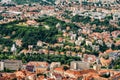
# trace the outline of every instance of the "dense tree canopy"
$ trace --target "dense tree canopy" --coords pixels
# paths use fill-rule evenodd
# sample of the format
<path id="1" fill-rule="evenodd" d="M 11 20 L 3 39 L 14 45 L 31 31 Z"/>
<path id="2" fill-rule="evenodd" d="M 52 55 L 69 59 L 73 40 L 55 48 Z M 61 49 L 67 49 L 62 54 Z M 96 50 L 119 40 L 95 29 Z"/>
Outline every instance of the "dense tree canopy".
<path id="1" fill-rule="evenodd" d="M 63 64 L 70 64 L 71 61 L 80 61 L 81 60 L 80 57 L 76 57 L 63 55 L 56 55 L 42 54 L 29 54 L 29 53 L 25 55 L 26 54 L 20 54 L 19 56 L 15 56 L 11 54 L 13 53 L 0 53 L 0 60 L 7 59 L 14 59 L 21 60 L 25 63 L 29 62 L 30 61 L 46 61 L 50 63 L 53 62 L 61 62 Z"/>

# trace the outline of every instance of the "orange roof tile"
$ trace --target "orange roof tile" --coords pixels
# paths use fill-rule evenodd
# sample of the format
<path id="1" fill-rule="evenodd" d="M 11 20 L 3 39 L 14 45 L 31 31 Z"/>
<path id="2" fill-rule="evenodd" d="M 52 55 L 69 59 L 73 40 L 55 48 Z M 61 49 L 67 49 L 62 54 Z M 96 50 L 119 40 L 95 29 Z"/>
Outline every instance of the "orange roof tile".
<path id="1" fill-rule="evenodd" d="M 101 56 L 100 61 L 102 65 L 102 66 L 106 66 L 110 65 L 110 64 L 112 60 L 111 58 L 107 59 L 105 59 L 102 57 Z"/>
<path id="2" fill-rule="evenodd" d="M 119 73 L 115 75 L 111 77 L 110 76 L 110 80 L 116 80 L 120 79 L 120 73 Z"/>
<path id="3" fill-rule="evenodd" d="M 33 65 L 37 67 L 40 66 L 48 67 L 46 66 L 50 65 L 46 62 L 33 61 L 30 62 L 26 65 Z"/>

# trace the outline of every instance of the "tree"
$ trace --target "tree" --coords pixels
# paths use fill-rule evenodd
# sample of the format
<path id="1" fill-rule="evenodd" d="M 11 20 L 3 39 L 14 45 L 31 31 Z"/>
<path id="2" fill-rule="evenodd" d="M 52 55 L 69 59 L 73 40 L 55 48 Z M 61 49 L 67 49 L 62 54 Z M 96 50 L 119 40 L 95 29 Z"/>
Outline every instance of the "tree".
<path id="1" fill-rule="evenodd" d="M 69 69 L 69 67 L 67 66 L 63 66 L 63 68 L 65 71 Z"/>

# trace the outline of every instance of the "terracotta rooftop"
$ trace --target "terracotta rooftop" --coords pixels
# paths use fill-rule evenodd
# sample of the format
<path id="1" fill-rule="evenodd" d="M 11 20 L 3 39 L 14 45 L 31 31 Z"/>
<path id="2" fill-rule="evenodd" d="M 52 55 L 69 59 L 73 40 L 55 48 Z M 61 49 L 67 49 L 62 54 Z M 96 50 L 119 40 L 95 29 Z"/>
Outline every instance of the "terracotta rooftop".
<path id="1" fill-rule="evenodd" d="M 110 76 L 110 80 L 120 80 L 120 73 L 119 73 L 115 75 L 111 77 Z"/>
<path id="2" fill-rule="evenodd" d="M 103 66 L 107 66 L 111 64 L 112 60 L 111 58 L 107 59 L 105 59 L 102 57 L 101 56 L 100 61 L 102 65 Z"/>
<path id="3" fill-rule="evenodd" d="M 30 62 L 29 61 L 27 65 L 33 65 L 37 67 L 39 66 L 48 67 L 49 64 L 46 62 L 33 61 Z"/>
<path id="4" fill-rule="evenodd" d="M 59 67 L 54 69 L 56 71 L 62 71 L 63 72 L 64 71 L 63 68 Z"/>

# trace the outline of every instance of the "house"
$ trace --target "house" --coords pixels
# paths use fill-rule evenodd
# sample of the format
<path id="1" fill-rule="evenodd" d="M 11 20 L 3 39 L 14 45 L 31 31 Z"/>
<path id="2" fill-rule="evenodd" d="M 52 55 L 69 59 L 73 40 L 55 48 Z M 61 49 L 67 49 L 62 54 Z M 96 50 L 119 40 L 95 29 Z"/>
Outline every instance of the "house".
<path id="1" fill-rule="evenodd" d="M 3 71 L 4 69 L 4 62 L 2 61 L 0 61 L 0 71 Z"/>
<path id="2" fill-rule="evenodd" d="M 88 63 L 92 64 L 96 62 L 96 57 L 97 56 L 93 55 L 84 54 L 83 56 L 83 60 L 84 62 L 88 62 Z"/>
<path id="3" fill-rule="evenodd" d="M 26 23 L 27 25 L 32 26 L 36 25 L 38 23 L 36 21 L 32 20 L 28 20 Z"/>
<path id="4" fill-rule="evenodd" d="M 2 73 L 2 77 L 1 75 L 0 80 L 14 80 L 16 77 L 14 73 Z"/>
<path id="5" fill-rule="evenodd" d="M 109 80 L 106 78 L 101 77 L 96 73 L 90 73 L 82 75 L 84 76 L 83 79 L 84 80 Z"/>
<path id="6" fill-rule="evenodd" d="M 80 46 L 81 45 L 81 41 L 77 40 L 75 41 L 75 45 Z"/>
<path id="7" fill-rule="evenodd" d="M 59 22 L 58 24 L 57 22 L 56 27 L 58 30 L 59 31 L 61 31 L 61 26 Z"/>
<path id="8" fill-rule="evenodd" d="M 120 78 L 120 73 L 116 74 L 115 75 L 110 77 L 110 80 L 119 80 Z"/>
<path id="9" fill-rule="evenodd" d="M 87 46 L 90 45 L 88 46 L 92 46 L 92 42 L 88 40 L 85 41 L 87 42 L 85 42 Z"/>
<path id="10" fill-rule="evenodd" d="M 49 54 L 55 54 L 55 52 L 51 50 L 49 50 Z"/>
<path id="11" fill-rule="evenodd" d="M 61 37 L 59 37 L 58 40 L 58 42 L 63 42 L 63 38 Z"/>
<path id="12" fill-rule="evenodd" d="M 112 62 L 112 58 L 104 59 L 106 58 L 101 57 L 100 60 L 101 65 L 103 66 L 107 66 L 108 67 L 111 63 Z"/>
<path id="13" fill-rule="evenodd" d="M 70 64 L 70 69 L 73 70 L 80 70 L 89 69 L 90 68 L 90 64 L 88 62 L 76 61 L 72 61 Z"/>
<path id="14" fill-rule="evenodd" d="M 76 80 L 82 79 L 83 77 L 81 73 L 79 72 L 81 71 L 72 70 L 68 70 L 64 72 L 64 76 L 66 77 L 73 78 Z"/>
<path id="15" fill-rule="evenodd" d="M 95 64 L 94 66 L 93 64 L 93 69 L 97 71 L 101 70 L 101 65 L 99 64 Z"/>
<path id="16" fill-rule="evenodd" d="M 31 61 L 27 63 L 26 68 L 28 71 L 39 73 L 44 73 L 46 70 L 47 72 L 47 70 L 49 66 L 50 65 L 46 62 L 33 61 Z"/>
<path id="17" fill-rule="evenodd" d="M 28 45 L 28 49 L 31 50 L 33 49 L 33 45 Z"/>
<path id="18" fill-rule="evenodd" d="M 21 44 L 23 44 L 21 39 L 17 39 L 16 41 L 15 39 L 15 44 L 20 47 L 23 45 Z"/>
<path id="19" fill-rule="evenodd" d="M 53 72 L 59 74 L 64 75 L 64 69 L 62 67 L 58 67 L 54 69 Z"/>
<path id="20" fill-rule="evenodd" d="M 115 13 L 114 15 L 113 13 L 113 19 L 114 21 L 118 21 L 120 18 L 120 14 L 119 13 Z"/>
<path id="21" fill-rule="evenodd" d="M 113 43 L 109 42 L 105 42 L 105 43 L 107 47 L 111 48 Z"/>
<path id="22" fill-rule="evenodd" d="M 37 76 L 35 73 L 32 73 L 30 74 L 25 77 L 25 80 L 36 80 Z"/>
<path id="23" fill-rule="evenodd" d="M 24 68 L 29 71 L 31 72 L 35 72 L 35 71 L 34 67 L 35 69 L 34 65 L 26 65 Z"/>
<path id="24" fill-rule="evenodd" d="M 100 49 L 99 45 L 92 45 L 92 49 L 96 51 L 99 51 L 99 47 Z"/>
<path id="25" fill-rule="evenodd" d="M 75 52 L 71 52 L 71 56 L 76 56 L 78 54 Z"/>
<path id="26" fill-rule="evenodd" d="M 42 41 L 38 41 L 37 44 L 37 46 L 41 47 L 43 44 L 43 42 Z"/>
<path id="27" fill-rule="evenodd" d="M 26 71 L 16 71 L 15 74 L 17 79 L 24 79 L 26 75 Z"/>
<path id="28" fill-rule="evenodd" d="M 96 40 L 96 43 L 100 44 L 98 45 L 103 45 L 103 41 L 99 39 L 100 40 Z"/>
<path id="29" fill-rule="evenodd" d="M 3 52 L 9 52 L 8 47 L 4 47 Z"/>
<path id="30" fill-rule="evenodd" d="M 112 36 L 112 37 L 116 38 L 120 35 L 120 31 L 118 30 L 111 32 Z"/>
<path id="31" fill-rule="evenodd" d="M 79 41 L 83 41 L 85 39 L 83 37 L 79 36 L 78 39 Z"/>
<path id="32" fill-rule="evenodd" d="M 50 65 L 50 70 L 52 71 L 54 69 L 58 67 L 60 67 L 61 63 L 59 62 L 52 62 Z"/>
<path id="33" fill-rule="evenodd" d="M 64 80 L 62 78 L 64 77 L 60 74 L 54 73 L 50 73 L 49 79 L 48 77 L 47 80 Z"/>
<path id="34" fill-rule="evenodd" d="M 21 69 L 22 65 L 22 61 L 20 60 L 4 60 L 4 68 L 11 70 L 17 70 Z"/>
<path id="35" fill-rule="evenodd" d="M 70 30 L 70 26 L 67 26 L 66 29 L 68 32 Z"/>
<path id="36" fill-rule="evenodd" d="M 120 51 L 113 51 L 109 53 L 108 52 L 108 56 L 114 60 L 117 60 L 119 58 L 120 54 L 119 55 Z"/>
<path id="37" fill-rule="evenodd" d="M 71 36 L 71 40 L 76 40 L 76 36 L 78 36 L 76 34 L 72 34 Z"/>
<path id="38" fill-rule="evenodd" d="M 24 49 L 20 51 L 20 55 L 22 53 L 27 54 L 28 52 L 28 50 L 26 49 Z"/>
<path id="39" fill-rule="evenodd" d="M 36 80 L 36 74 L 25 70 L 20 70 L 22 71 L 17 71 L 14 73 L 16 76 L 17 80 Z"/>
<path id="40" fill-rule="evenodd" d="M 69 36 L 67 32 L 64 32 L 63 35 L 64 37 L 68 37 Z"/>

